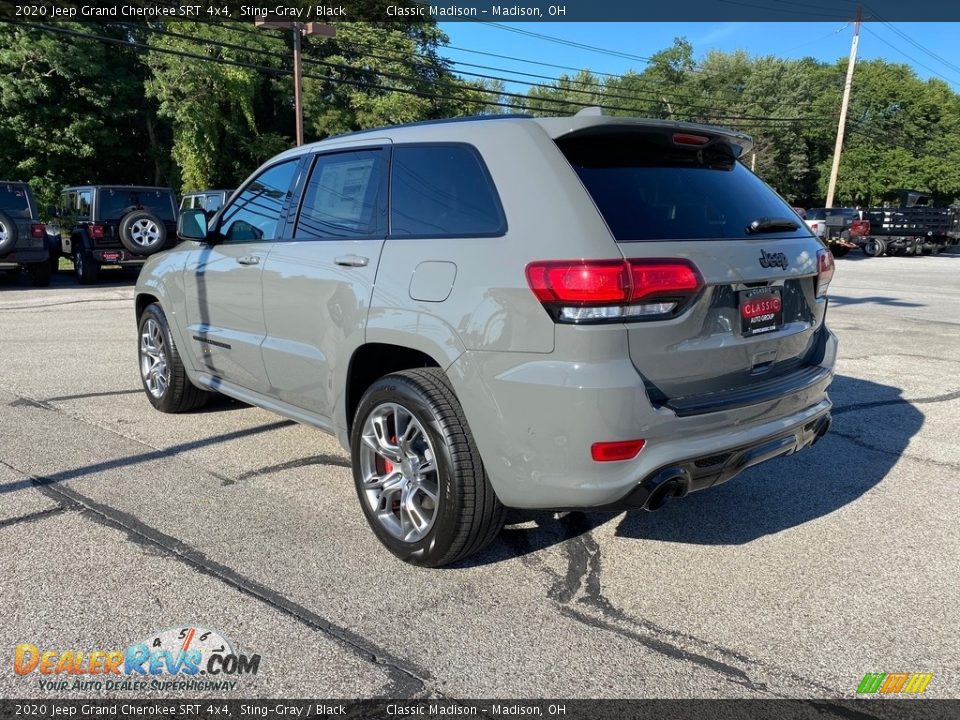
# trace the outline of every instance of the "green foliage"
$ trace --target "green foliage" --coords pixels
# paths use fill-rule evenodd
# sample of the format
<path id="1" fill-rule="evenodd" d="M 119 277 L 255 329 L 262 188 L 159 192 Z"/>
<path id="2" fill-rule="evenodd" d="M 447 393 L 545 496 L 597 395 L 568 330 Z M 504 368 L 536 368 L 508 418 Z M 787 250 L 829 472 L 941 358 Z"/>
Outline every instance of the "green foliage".
<path id="1" fill-rule="evenodd" d="M 0 179 L 28 179 L 44 203 L 53 201 L 61 185 L 94 182 L 168 184 L 182 190 L 239 184 L 257 165 L 294 144 L 292 33 L 275 28 L 257 29 L 250 23 L 151 23 L 134 26 L 106 23 L 59 23 L 61 29 L 107 37 L 114 42 L 51 34 L 25 25 L 0 24 Z M 824 202 L 847 60 L 828 63 L 712 51 L 697 59 L 692 44 L 680 37 L 641 68 L 615 77 L 584 70 L 532 85 L 524 96 L 497 79 L 465 80 L 438 54 L 447 38 L 431 20 L 418 23 L 337 23 L 336 38 L 312 37 L 303 40 L 305 140 L 383 125 L 470 114 L 521 111 L 541 115 L 573 114 L 588 105 L 604 105 L 608 114 L 687 120 L 733 127 L 754 136 L 755 150 L 743 160 L 793 203 L 816 207 Z M 960 197 L 960 97 L 942 80 L 922 81 L 908 66 L 873 60 L 857 63 L 837 192 L 837 204 L 874 204 L 895 188 L 920 188 L 948 201 Z"/>

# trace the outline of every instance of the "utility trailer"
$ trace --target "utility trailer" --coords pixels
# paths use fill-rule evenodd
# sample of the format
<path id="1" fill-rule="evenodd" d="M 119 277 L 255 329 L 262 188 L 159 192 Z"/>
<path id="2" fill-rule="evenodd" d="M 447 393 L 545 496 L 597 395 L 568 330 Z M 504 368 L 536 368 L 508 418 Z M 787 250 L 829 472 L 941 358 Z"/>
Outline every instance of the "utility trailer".
<path id="1" fill-rule="evenodd" d="M 866 255 L 873 257 L 884 255 L 916 255 L 937 253 L 960 241 L 960 207 L 933 207 L 929 195 L 915 191 L 898 191 L 901 199 L 901 207 L 868 208 L 857 212 L 862 216 L 862 220 L 851 232 L 851 239 L 858 244 Z"/>

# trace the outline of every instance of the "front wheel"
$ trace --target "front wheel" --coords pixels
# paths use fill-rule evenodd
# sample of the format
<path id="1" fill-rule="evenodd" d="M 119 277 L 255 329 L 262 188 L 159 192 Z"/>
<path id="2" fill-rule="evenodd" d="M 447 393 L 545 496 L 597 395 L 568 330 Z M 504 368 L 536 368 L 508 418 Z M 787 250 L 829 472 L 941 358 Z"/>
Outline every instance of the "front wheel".
<path id="1" fill-rule="evenodd" d="M 157 410 L 167 413 L 179 413 L 194 410 L 204 405 L 210 394 L 190 383 L 164 313 L 157 303 L 148 306 L 140 317 L 139 326 L 138 358 L 142 383 L 148 399 Z"/>
<path id="2" fill-rule="evenodd" d="M 482 549 L 496 537 L 504 523 L 504 509 L 489 482 L 462 409 L 444 374 L 435 367 L 395 372 L 376 381 L 363 396 L 355 416 L 351 436 L 353 472 L 361 507 L 376 536 L 394 555 L 411 564 L 434 567 L 450 564 Z"/>

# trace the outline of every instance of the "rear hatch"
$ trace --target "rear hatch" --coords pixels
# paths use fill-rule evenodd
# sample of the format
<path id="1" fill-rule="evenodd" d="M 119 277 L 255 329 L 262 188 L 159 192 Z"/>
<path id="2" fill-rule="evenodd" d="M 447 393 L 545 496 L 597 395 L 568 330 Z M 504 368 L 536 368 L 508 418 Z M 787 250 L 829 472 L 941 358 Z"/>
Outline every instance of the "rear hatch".
<path id="1" fill-rule="evenodd" d="M 556 136 L 555 141 L 584 184 L 631 267 L 657 269 L 656 260 L 678 259 L 693 265 L 701 280 L 686 298 L 678 293 L 675 304 L 650 305 L 655 312 L 626 323 L 632 362 L 643 377 L 652 402 L 685 412 L 705 412 L 736 404 L 746 405 L 813 380 L 823 349 L 822 325 L 826 302 L 823 296 L 832 271 L 832 258 L 793 209 L 771 189 L 737 160 L 746 144 L 742 137 L 709 128 L 603 124 Z M 633 270 L 634 284 L 653 277 Z M 818 288 L 818 266 L 826 271 Z"/>
<path id="2" fill-rule="evenodd" d="M 120 247 L 119 226 L 123 217 L 133 210 L 145 210 L 157 216 L 164 224 L 167 230 L 168 244 L 176 233 L 176 207 L 172 192 L 164 188 L 103 187 L 98 192 L 98 206 L 96 211 L 97 223 L 104 225 L 104 231 L 101 237 L 94 237 L 95 247 Z"/>

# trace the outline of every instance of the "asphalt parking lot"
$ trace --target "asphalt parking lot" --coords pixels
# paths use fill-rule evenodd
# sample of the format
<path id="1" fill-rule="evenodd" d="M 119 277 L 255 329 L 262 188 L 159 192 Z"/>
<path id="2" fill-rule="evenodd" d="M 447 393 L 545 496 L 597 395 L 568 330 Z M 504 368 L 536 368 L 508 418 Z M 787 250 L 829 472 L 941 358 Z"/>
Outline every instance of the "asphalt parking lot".
<path id="1" fill-rule="evenodd" d="M 153 411 L 139 388 L 131 278 L 105 273 L 106 285 L 87 288 L 62 271 L 49 290 L 0 285 L 0 697 L 43 696 L 36 676 L 15 677 L 10 660 L 18 642 L 62 649 L 120 649 L 165 628 L 191 625 L 220 630 L 245 652 L 262 655 L 259 673 L 239 678 L 235 697 L 851 697 L 865 672 L 933 672 L 926 696 L 960 698 L 960 372 L 960 255 L 866 259 L 857 253 L 839 261 L 828 319 L 840 338 L 833 431 L 812 450 L 755 468 L 726 485 L 668 505 L 660 513 L 515 515 L 499 541 L 464 564 L 443 570 L 418 570 L 398 562 L 375 542 L 358 507 L 346 457 L 334 439 L 254 408 L 221 399 L 196 415 L 164 416 Z"/>

